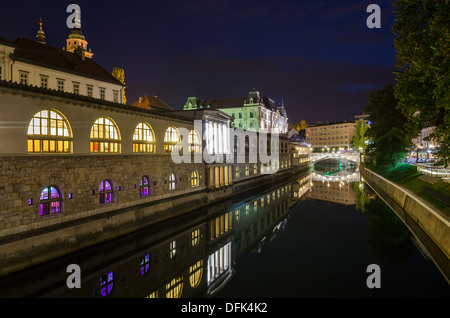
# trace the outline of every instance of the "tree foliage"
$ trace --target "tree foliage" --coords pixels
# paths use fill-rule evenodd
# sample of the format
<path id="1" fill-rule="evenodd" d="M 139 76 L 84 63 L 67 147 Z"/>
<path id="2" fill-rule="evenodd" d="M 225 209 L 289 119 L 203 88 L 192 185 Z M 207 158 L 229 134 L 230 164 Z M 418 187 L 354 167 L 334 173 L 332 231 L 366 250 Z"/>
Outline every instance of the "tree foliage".
<path id="1" fill-rule="evenodd" d="M 395 95 L 399 101 L 398 106 L 410 120 L 407 127 L 409 132 L 417 135 L 424 126 L 435 126 L 435 133 L 431 137 L 440 144 L 440 155 L 447 165 L 450 157 L 449 147 L 450 143 L 450 5 L 448 0 L 421 1 L 397 0 L 393 2 L 396 19 L 393 29 L 395 37 L 397 83 L 395 87 Z"/>
<path id="2" fill-rule="evenodd" d="M 357 120 L 355 124 L 355 132 L 352 141 L 353 147 L 356 149 L 362 148 L 366 148 L 368 140 L 367 131 L 369 127 L 368 126 L 367 121 L 363 120 Z"/>
<path id="3" fill-rule="evenodd" d="M 394 88 L 392 84 L 388 84 L 377 90 L 369 91 L 367 98 L 368 103 L 364 109 L 364 112 L 369 114 L 369 120 L 371 121 L 370 128 L 366 131 L 371 141 L 366 151 L 376 164 L 384 165 L 389 164 L 395 168 L 397 162 L 403 158 L 410 144 L 411 139 L 411 135 L 405 132 L 405 127 L 407 124 L 407 120 L 403 113 L 398 108 L 398 101 L 394 94 Z"/>

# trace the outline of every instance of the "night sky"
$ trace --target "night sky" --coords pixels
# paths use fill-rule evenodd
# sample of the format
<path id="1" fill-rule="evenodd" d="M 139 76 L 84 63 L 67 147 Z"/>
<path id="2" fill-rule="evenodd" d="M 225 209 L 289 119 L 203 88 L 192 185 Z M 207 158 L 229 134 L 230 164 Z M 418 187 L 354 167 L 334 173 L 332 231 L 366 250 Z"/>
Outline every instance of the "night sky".
<path id="1" fill-rule="evenodd" d="M 78 3 L 81 8 L 82 29 L 95 60 L 109 72 L 116 66 L 124 68 L 128 103 L 132 103 L 145 94 L 156 95 L 175 109 L 181 109 L 189 96 L 195 96 L 202 99 L 246 96 L 254 88 L 279 103 L 283 100 L 290 122 L 298 122 L 303 119 L 309 122 L 350 120 L 352 116 L 361 114 L 366 102 L 367 90 L 378 88 L 395 80 L 393 72 L 395 55 L 392 27 L 394 20 L 391 1 L 381 0 L 363 1 L 359 0 L 313 1 L 261 0 L 257 1 L 231 0 L 212 0 L 110 1 L 34 1 L 8 1 L 0 6 L 0 36 L 12 41 L 21 36 L 34 39 L 38 28 L 39 18 L 42 17 L 47 44 L 59 48 L 65 47 L 65 40 L 71 31 L 66 25 L 68 3 Z M 381 29 L 369 29 L 366 25 L 367 7 L 371 2 L 381 6 Z"/>

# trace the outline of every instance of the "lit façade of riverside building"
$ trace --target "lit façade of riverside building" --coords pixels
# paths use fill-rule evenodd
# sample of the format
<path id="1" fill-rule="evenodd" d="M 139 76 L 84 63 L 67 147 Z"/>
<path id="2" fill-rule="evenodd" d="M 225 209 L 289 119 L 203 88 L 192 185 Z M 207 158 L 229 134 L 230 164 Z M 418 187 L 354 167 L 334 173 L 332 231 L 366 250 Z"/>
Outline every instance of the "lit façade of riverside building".
<path id="1" fill-rule="evenodd" d="M 249 191 L 266 190 L 287 180 L 297 173 L 309 169 L 309 160 L 298 160 L 299 152 L 306 158 L 309 152 L 290 146 L 285 134 L 269 135 L 267 143 L 268 153 L 279 155 L 269 163 L 249 160 L 253 153 L 259 153 L 259 144 L 249 136 L 236 138 L 236 128 L 232 128 L 233 118 L 220 110 L 204 109 L 175 111 L 156 96 L 148 96 L 132 104 L 125 103 L 124 84 L 96 63 L 80 28 L 74 28 L 66 41 L 66 48 L 60 49 L 46 45 L 42 22 L 36 40 L 20 38 L 12 42 L 0 37 L 0 240 L 0 277 L 129 233 L 156 223 L 191 212 L 203 206 Z M 192 160 L 174 162 L 172 151 L 180 151 L 179 142 L 184 140 L 189 146 L 180 150 Z M 205 152 L 214 156 L 215 161 L 205 160 Z M 245 161 L 237 160 L 243 153 Z"/>

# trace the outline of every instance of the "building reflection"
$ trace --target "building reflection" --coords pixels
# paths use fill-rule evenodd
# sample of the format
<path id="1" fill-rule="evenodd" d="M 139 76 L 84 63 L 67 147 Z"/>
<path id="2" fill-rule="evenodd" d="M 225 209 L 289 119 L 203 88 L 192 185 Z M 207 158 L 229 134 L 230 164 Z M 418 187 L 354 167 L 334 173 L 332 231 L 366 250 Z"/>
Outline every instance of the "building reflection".
<path id="1" fill-rule="evenodd" d="M 0 283 L 0 297 L 58 297 L 75 298 L 79 297 L 148 298 L 187 298 L 212 296 L 231 280 L 235 270 L 233 265 L 246 253 L 261 251 L 265 244 L 270 244 L 274 236 L 285 227 L 290 208 L 310 191 L 312 182 L 310 172 L 306 173 L 283 185 L 251 196 L 247 195 L 239 196 L 159 224 L 138 232 L 54 261 L 48 264 L 6 277 Z M 70 274 L 65 271 L 69 264 L 78 264 L 81 270 L 81 288 L 68 288 L 66 282 Z"/>
<path id="2" fill-rule="evenodd" d="M 331 177 L 315 173 L 312 173 L 311 178 L 311 190 L 307 196 L 310 199 L 326 201 L 340 204 L 351 205 L 356 204 L 356 199 L 353 187 L 354 183 L 359 181 L 360 177 L 359 170 L 350 174 L 340 177 L 339 176 Z"/>

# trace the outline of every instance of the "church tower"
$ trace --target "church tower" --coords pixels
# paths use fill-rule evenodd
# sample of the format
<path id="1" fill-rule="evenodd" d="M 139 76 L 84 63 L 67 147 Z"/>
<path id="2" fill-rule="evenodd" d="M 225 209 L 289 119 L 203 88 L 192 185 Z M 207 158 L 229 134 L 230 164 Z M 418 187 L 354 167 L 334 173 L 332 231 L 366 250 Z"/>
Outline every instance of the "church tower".
<path id="1" fill-rule="evenodd" d="M 82 53 L 83 56 L 90 58 L 92 58 L 93 54 L 90 49 L 87 51 L 87 45 L 88 43 L 82 33 L 81 28 L 81 22 L 80 15 L 76 12 L 77 13 L 75 18 L 74 25 L 72 32 L 66 40 L 66 45 L 67 43 L 66 50 L 72 52 Z"/>
<path id="2" fill-rule="evenodd" d="M 41 43 L 42 44 L 46 44 L 45 39 L 44 30 L 43 32 L 42 25 L 42 18 L 40 18 L 40 22 L 39 23 L 40 27 L 38 31 L 36 36 L 37 40 L 37 42 Z"/>

